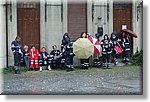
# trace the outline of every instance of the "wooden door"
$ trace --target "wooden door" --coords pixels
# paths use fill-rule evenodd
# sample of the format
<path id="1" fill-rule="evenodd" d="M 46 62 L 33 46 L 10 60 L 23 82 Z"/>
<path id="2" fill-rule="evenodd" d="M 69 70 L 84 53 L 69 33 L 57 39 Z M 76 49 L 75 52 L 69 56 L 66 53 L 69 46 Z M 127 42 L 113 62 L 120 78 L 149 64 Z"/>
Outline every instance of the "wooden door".
<path id="1" fill-rule="evenodd" d="M 35 45 L 36 47 L 36 48 L 40 49 L 40 7 L 39 3 L 21 3 L 23 4 L 18 4 L 17 7 L 17 30 L 18 36 L 22 37 L 21 38 L 21 42 L 22 46 L 27 45 L 30 47 L 32 46 L 30 45 Z"/>
<path id="2" fill-rule="evenodd" d="M 87 3 L 85 2 L 78 3 L 74 3 L 68 2 L 68 32 L 70 36 L 73 40 L 74 41 L 78 38 L 79 38 L 81 33 L 84 32 L 88 31 L 87 30 Z"/>
<path id="3" fill-rule="evenodd" d="M 128 27 L 126 28 L 132 30 L 132 3 L 130 2 L 125 2 L 121 1 L 123 2 L 114 2 L 113 5 L 113 31 L 116 31 L 119 37 L 121 37 L 121 33 L 122 25 L 126 25 Z M 130 36 L 130 42 L 131 50 L 131 54 L 133 51 L 133 40 Z"/>

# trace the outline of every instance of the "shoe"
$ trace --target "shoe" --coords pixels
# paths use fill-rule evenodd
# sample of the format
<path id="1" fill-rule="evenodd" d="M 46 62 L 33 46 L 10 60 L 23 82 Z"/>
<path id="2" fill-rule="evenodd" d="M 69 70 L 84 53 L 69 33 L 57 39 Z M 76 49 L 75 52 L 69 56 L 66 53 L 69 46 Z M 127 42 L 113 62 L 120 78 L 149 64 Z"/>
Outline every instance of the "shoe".
<path id="1" fill-rule="evenodd" d="M 48 67 L 49 72 L 51 69 L 50 64 Z"/>
<path id="2" fill-rule="evenodd" d="M 107 68 L 110 69 L 110 66 L 108 65 L 107 64 Z"/>
<path id="3" fill-rule="evenodd" d="M 116 61 L 115 64 L 116 66 L 118 63 L 118 61 Z"/>
<path id="4" fill-rule="evenodd" d="M 70 72 L 72 70 L 68 69 L 67 68 L 67 72 Z"/>
<path id="5" fill-rule="evenodd" d="M 104 66 L 103 65 L 103 69 L 106 69 L 108 67 Z"/>
<path id="6" fill-rule="evenodd" d="M 74 69 L 75 68 L 71 68 L 70 71 L 73 71 Z"/>
<path id="7" fill-rule="evenodd" d="M 15 74 L 20 74 L 22 73 L 18 70 L 15 70 Z"/>
<path id="8" fill-rule="evenodd" d="M 42 67 L 40 67 L 40 72 L 42 72 Z"/>
<path id="9" fill-rule="evenodd" d="M 30 68 L 29 71 L 33 71 L 33 68 Z"/>
<path id="10" fill-rule="evenodd" d="M 39 68 L 36 68 L 33 70 L 38 71 L 39 71 Z"/>

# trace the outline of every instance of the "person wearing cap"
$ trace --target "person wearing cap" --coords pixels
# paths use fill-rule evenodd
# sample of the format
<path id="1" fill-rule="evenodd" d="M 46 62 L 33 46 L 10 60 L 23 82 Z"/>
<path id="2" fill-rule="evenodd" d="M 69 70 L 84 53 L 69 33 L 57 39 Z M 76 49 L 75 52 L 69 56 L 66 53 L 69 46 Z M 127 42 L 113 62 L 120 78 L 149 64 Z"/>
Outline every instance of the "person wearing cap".
<path id="1" fill-rule="evenodd" d="M 51 68 L 49 64 L 48 63 L 49 55 L 46 51 L 46 48 L 44 47 L 43 46 L 40 53 L 39 51 L 39 63 L 40 71 L 44 70 L 43 69 L 43 66 L 47 66 L 49 71 L 50 69 L 51 71 Z"/>
<path id="2" fill-rule="evenodd" d="M 21 39 L 18 35 L 13 42 L 12 40 L 11 47 L 11 49 L 13 53 L 14 57 L 14 66 L 15 74 L 20 74 L 20 69 L 19 71 L 21 57 L 22 53 L 22 51 L 20 41 Z"/>
<path id="3" fill-rule="evenodd" d="M 60 50 L 57 50 L 57 46 L 56 45 L 52 46 L 52 48 L 53 49 L 50 53 L 49 60 L 48 62 L 49 62 L 51 68 L 53 69 L 59 67 L 59 66 L 61 59 L 61 54 Z"/>
<path id="4" fill-rule="evenodd" d="M 102 54 L 103 64 L 103 68 L 110 68 L 110 55 L 112 51 L 111 50 L 112 44 L 111 40 L 110 40 L 108 35 L 106 33 L 104 36 L 104 40 L 103 38 L 101 42 Z"/>

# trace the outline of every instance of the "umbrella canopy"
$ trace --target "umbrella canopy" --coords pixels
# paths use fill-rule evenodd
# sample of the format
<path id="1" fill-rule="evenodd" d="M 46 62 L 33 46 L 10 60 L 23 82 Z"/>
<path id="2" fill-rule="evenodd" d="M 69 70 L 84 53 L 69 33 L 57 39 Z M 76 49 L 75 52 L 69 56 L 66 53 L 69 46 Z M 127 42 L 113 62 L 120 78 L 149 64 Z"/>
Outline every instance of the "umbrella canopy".
<path id="1" fill-rule="evenodd" d="M 137 38 L 137 34 L 134 32 L 128 29 L 124 29 L 120 31 L 127 33 L 131 36 Z"/>
<path id="2" fill-rule="evenodd" d="M 83 59 L 87 59 L 93 54 L 94 48 L 93 44 L 86 38 L 80 38 L 76 40 L 73 44 L 73 50 L 74 54 L 78 57 L 76 58 Z"/>
<path id="3" fill-rule="evenodd" d="M 99 41 L 95 38 L 91 36 L 89 37 L 88 38 L 93 45 L 94 47 L 94 51 L 93 55 L 95 56 L 100 53 L 101 47 Z"/>

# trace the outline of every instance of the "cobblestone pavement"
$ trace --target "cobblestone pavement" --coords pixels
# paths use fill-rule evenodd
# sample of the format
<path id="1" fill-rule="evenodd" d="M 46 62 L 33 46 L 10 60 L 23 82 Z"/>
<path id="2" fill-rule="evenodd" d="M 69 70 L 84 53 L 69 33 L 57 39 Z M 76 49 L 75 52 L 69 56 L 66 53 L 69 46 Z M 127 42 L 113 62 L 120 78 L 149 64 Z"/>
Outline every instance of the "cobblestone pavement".
<path id="1" fill-rule="evenodd" d="M 58 94 L 72 94 L 70 95 L 79 94 L 92 94 L 107 95 L 107 94 L 111 95 L 115 95 L 122 94 L 122 95 L 129 94 L 134 94 L 132 95 L 139 94 L 143 94 L 142 87 L 142 69 L 141 67 L 133 66 L 129 66 L 123 67 L 117 66 L 119 67 L 114 67 L 110 69 L 94 68 L 92 67 L 87 70 L 85 69 L 75 69 L 75 70 L 71 72 L 67 72 L 64 70 L 51 70 L 53 71 L 44 70 L 43 72 L 35 71 L 24 72 L 20 75 L 11 74 L 7 74 L 3 75 L 3 82 L 4 80 L 3 87 L 3 93 L 1 94 L 53 94 L 51 95 Z"/>

